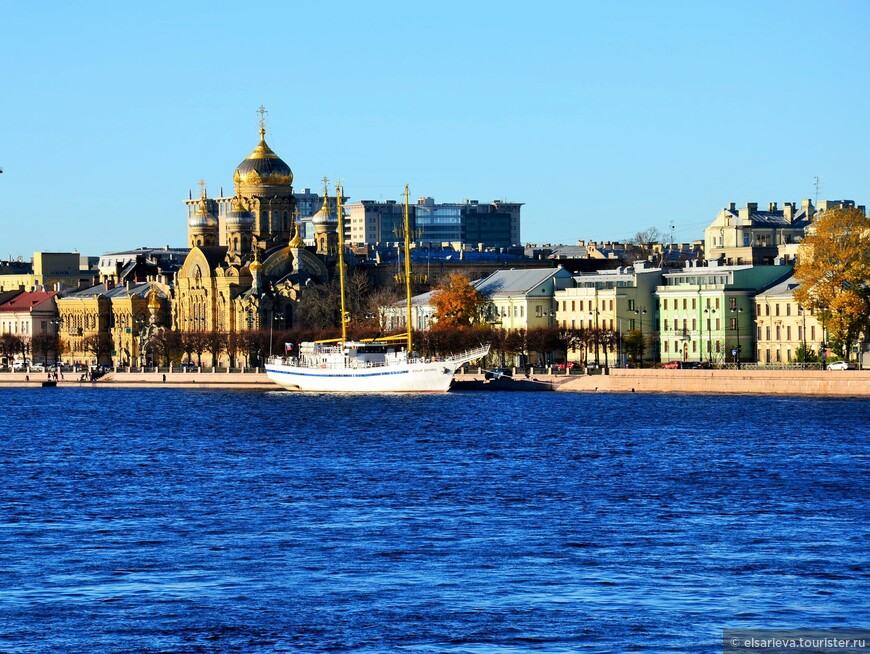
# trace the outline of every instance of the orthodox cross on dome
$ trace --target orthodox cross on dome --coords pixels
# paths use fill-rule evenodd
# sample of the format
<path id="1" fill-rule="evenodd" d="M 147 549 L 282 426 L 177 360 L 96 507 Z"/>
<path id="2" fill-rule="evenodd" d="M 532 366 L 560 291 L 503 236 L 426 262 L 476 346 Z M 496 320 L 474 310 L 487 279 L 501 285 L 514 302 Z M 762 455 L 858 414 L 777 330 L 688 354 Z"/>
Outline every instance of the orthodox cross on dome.
<path id="1" fill-rule="evenodd" d="M 259 124 L 261 137 L 265 137 L 266 116 L 269 114 L 265 107 L 262 104 L 257 111 L 260 117 L 258 124 Z"/>
<path id="2" fill-rule="evenodd" d="M 206 194 L 206 183 L 203 178 L 199 180 L 198 185 L 200 189 L 201 197 L 205 198 Z"/>
<path id="3" fill-rule="evenodd" d="M 329 181 L 327 176 L 324 176 L 321 181 L 323 182 L 324 193 L 325 197 L 328 193 L 328 185 Z"/>

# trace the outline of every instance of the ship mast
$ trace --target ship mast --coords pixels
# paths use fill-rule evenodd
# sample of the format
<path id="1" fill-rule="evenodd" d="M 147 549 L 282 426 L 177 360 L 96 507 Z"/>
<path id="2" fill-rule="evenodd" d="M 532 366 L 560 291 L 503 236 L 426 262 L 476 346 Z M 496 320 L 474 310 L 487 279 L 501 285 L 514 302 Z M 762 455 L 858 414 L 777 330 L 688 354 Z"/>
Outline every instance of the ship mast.
<path id="1" fill-rule="evenodd" d="M 341 308 L 341 323 L 342 345 L 347 341 L 347 321 L 345 291 L 344 245 L 343 233 L 344 235 L 342 200 L 343 190 L 340 183 L 336 183 L 337 207 L 338 229 L 338 258 L 340 286 Z"/>
<path id="2" fill-rule="evenodd" d="M 407 350 L 409 357 L 412 350 L 412 309 L 411 286 L 410 238 L 409 217 L 409 188 L 406 183 L 404 197 L 404 242 L 405 264 L 405 277 L 407 301 Z"/>

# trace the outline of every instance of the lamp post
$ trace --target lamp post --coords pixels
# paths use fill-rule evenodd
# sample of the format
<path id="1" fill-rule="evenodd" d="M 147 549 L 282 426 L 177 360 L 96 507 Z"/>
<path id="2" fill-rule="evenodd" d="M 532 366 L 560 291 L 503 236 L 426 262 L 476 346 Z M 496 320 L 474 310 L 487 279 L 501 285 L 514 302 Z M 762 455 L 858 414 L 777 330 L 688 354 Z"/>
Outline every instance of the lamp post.
<path id="1" fill-rule="evenodd" d="M 54 325 L 55 347 L 55 364 L 59 363 L 60 351 L 60 341 L 59 337 L 60 333 L 60 327 L 63 323 L 63 319 L 59 317 L 51 320 L 50 323 Z"/>
<path id="2" fill-rule="evenodd" d="M 737 306 L 731 309 L 731 313 L 735 313 L 737 342 L 735 348 L 735 357 L 737 370 L 740 370 L 741 366 L 741 353 L 740 330 L 740 315 L 743 311 L 742 307 Z"/>
<path id="3" fill-rule="evenodd" d="M 144 367 L 145 363 L 144 341 L 145 337 L 145 329 L 146 321 L 144 316 L 139 316 L 135 321 L 137 328 L 137 332 L 139 336 L 138 341 L 138 348 L 137 357 L 139 360 L 140 367 Z"/>
<path id="4" fill-rule="evenodd" d="M 713 308 L 708 307 L 704 309 L 704 312 L 707 316 L 708 338 L 708 360 L 711 367 L 712 367 L 712 325 L 711 321 L 712 319 L 712 315 L 717 311 Z"/>
<path id="5" fill-rule="evenodd" d="M 647 309 L 643 307 L 637 307 L 634 311 L 635 315 L 637 315 L 640 329 L 639 329 L 641 337 L 641 344 L 643 348 L 641 353 L 641 357 L 640 366 L 643 367 L 643 363 L 645 356 L 645 348 L 643 334 L 643 318 L 647 313 Z"/>
<path id="6" fill-rule="evenodd" d="M 807 359 L 806 331 L 806 314 L 803 307 L 799 303 L 798 308 L 798 312 L 802 319 L 802 329 L 801 333 L 802 337 L 802 361 L 803 367 L 806 367 Z"/>
<path id="7" fill-rule="evenodd" d="M 281 315 L 275 315 L 274 310 L 272 310 L 272 318 L 270 321 L 270 334 L 269 355 L 270 359 L 273 354 L 273 326 L 275 322 L 281 320 Z"/>

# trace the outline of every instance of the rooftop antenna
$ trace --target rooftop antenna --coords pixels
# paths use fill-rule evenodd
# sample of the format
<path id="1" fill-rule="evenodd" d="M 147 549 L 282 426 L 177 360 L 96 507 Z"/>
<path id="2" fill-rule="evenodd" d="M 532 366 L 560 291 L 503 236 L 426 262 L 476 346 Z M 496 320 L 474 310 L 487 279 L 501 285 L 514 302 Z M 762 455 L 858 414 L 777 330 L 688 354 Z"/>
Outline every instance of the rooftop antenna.
<path id="1" fill-rule="evenodd" d="M 671 243 L 671 251 L 673 251 L 674 247 L 674 231 L 675 229 L 674 222 L 670 220 Z"/>
<path id="2" fill-rule="evenodd" d="M 818 201 L 819 191 L 821 187 L 820 180 L 820 176 L 815 176 L 814 179 L 815 196 L 814 203 L 815 206 L 818 206 Z"/>

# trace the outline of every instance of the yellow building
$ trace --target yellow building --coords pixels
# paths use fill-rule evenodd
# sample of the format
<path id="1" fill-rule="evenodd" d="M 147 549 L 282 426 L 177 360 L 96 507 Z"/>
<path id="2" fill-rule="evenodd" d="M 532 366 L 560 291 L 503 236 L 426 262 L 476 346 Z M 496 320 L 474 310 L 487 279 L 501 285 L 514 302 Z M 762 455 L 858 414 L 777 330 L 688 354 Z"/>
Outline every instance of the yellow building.
<path id="1" fill-rule="evenodd" d="M 109 282 L 101 284 L 57 298 L 58 315 L 61 321 L 60 331 L 64 351 L 61 358 L 65 363 L 100 364 L 112 367 L 141 366 L 149 363 L 143 350 L 146 340 L 143 336 L 150 328 L 169 325 L 170 308 L 168 287 L 151 282 L 145 283 L 129 283 L 117 286 Z"/>
<path id="2" fill-rule="evenodd" d="M 808 354 L 818 356 L 822 354 L 826 337 L 823 324 L 819 321 L 818 315 L 811 309 L 804 309 L 794 298 L 794 290 L 801 285 L 793 276 L 755 296 L 755 317 L 757 357 L 758 363 L 763 365 L 792 364 L 799 361 L 798 352 L 805 346 Z"/>
<path id="3" fill-rule="evenodd" d="M 29 291 L 41 286 L 47 290 L 88 286 L 94 283 L 96 276 L 95 272 L 81 269 L 81 255 L 77 253 L 59 253 L 35 252 L 31 263 L 12 261 L 0 262 L 0 291 L 24 290 Z"/>

